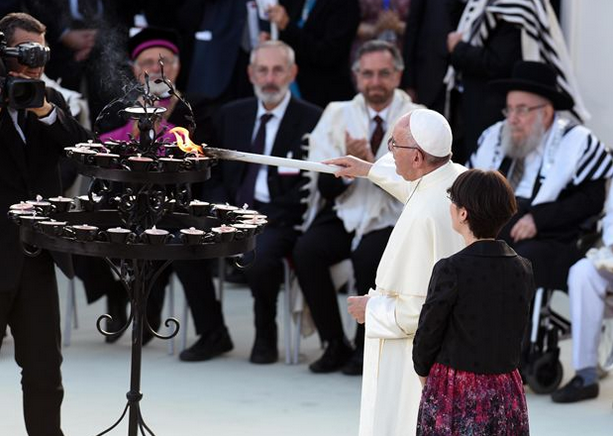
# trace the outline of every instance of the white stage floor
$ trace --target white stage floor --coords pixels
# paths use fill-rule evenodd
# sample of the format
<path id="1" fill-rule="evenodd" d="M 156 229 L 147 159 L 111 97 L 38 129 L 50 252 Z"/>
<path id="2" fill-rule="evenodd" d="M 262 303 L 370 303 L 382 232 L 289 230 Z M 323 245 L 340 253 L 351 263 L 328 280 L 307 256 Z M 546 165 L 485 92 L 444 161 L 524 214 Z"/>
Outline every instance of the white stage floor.
<path id="1" fill-rule="evenodd" d="M 278 436 L 356 436 L 358 430 L 360 378 L 340 374 L 316 375 L 309 372 L 307 365 L 322 353 L 316 335 L 302 341 L 300 365 L 286 366 L 282 361 L 273 365 L 256 366 L 249 363 L 248 358 L 254 335 L 250 293 L 246 288 L 227 285 L 224 300 L 224 313 L 235 346 L 234 350 L 223 357 L 206 362 L 188 363 L 180 362 L 176 355 L 169 355 L 166 342 L 157 339 L 144 348 L 142 374 L 142 412 L 147 424 L 157 436 L 248 436 L 255 435 Z M 79 284 L 77 288 L 77 300 L 79 328 L 72 331 L 71 345 L 64 348 L 63 372 L 65 392 L 62 419 L 65 436 L 93 436 L 110 426 L 120 415 L 125 405 L 129 382 L 130 342 L 128 333 L 115 344 L 105 344 L 103 338 L 95 329 L 95 319 L 107 309 L 102 301 L 90 306 L 86 305 L 83 291 Z M 613 434 L 613 375 L 601 382 L 601 392 L 598 399 L 571 405 L 556 405 L 546 396 L 539 396 L 527 391 L 532 435 L 553 435 L 607 436 Z M 0 354 L 0 436 L 18 436 L 26 434 L 22 416 L 19 370 L 13 359 L 13 344 L 10 335 L 4 341 Z M 573 375 L 570 366 L 570 340 L 562 343 L 562 359 L 565 370 L 565 382 Z M 67 287 L 65 279 L 60 278 L 60 287 L 63 313 Z M 109 435 L 127 435 L 127 425 L 125 421 Z M 176 293 L 177 314 L 181 313 L 183 297 L 179 287 Z M 188 346 L 195 340 L 193 325 L 189 319 Z M 285 353 L 280 335 L 280 354 Z"/>

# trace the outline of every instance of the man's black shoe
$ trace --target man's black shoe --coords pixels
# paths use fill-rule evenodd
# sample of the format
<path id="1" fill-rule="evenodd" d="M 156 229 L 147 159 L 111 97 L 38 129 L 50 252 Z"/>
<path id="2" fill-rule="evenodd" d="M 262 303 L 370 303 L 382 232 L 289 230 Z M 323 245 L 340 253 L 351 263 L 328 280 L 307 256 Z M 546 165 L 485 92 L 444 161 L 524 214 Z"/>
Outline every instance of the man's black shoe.
<path id="1" fill-rule="evenodd" d="M 312 363 L 309 367 L 310 370 L 315 373 L 328 373 L 340 370 L 348 361 L 351 357 L 353 352 L 352 348 L 346 339 L 340 340 L 330 340 L 324 353 L 320 359 Z"/>
<path id="2" fill-rule="evenodd" d="M 266 364 L 277 363 L 279 356 L 276 341 L 257 339 L 256 340 L 253 346 L 250 357 L 250 362 L 257 364 Z"/>
<path id="3" fill-rule="evenodd" d="M 122 289 L 111 289 L 107 295 L 107 304 L 108 314 L 112 317 L 112 321 L 108 319 L 106 326 L 106 331 L 113 333 L 118 331 L 125 326 L 127 319 L 126 307 L 128 302 L 128 298 L 126 292 Z M 105 337 L 105 342 L 110 343 L 116 342 L 121 336 L 121 335 L 109 336 Z"/>
<path id="4" fill-rule="evenodd" d="M 194 362 L 197 361 L 205 361 L 222 354 L 231 351 L 233 348 L 233 343 L 226 328 L 224 327 L 215 331 L 203 334 L 195 344 L 181 352 L 178 358 L 182 361 Z"/>
<path id="5" fill-rule="evenodd" d="M 599 394 L 599 386 L 597 382 L 586 386 L 582 377 L 577 375 L 571 379 L 569 383 L 556 391 L 551 396 L 554 403 L 570 403 L 596 398 Z"/>
<path id="6" fill-rule="evenodd" d="M 350 376 L 358 375 L 362 375 L 363 369 L 363 349 L 356 349 L 353 353 L 351 357 L 343 367 L 342 366 L 341 372 L 346 375 L 352 375 Z"/>

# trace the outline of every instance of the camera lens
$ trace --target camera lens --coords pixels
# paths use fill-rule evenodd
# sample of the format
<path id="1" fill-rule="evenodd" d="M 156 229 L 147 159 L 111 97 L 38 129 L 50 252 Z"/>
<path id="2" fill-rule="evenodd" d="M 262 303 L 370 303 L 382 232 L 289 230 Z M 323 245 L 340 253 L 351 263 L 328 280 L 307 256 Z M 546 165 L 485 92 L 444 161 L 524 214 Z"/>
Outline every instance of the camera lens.
<path id="1" fill-rule="evenodd" d="M 6 97 L 8 97 L 8 105 L 16 109 L 37 107 L 41 107 L 44 102 L 44 93 L 45 87 L 43 82 L 39 80 L 24 79 L 18 78 L 8 78 L 6 86 Z"/>

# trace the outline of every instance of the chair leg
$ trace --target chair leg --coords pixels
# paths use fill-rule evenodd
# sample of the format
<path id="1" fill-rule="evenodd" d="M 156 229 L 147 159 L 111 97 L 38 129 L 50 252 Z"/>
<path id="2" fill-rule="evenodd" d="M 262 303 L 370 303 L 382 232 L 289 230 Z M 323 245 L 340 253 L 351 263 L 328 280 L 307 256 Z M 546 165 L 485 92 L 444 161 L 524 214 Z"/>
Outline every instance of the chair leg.
<path id="1" fill-rule="evenodd" d="M 189 325 L 188 318 L 188 310 L 189 306 L 184 294 L 184 300 L 182 312 L 182 324 L 181 343 L 180 345 L 181 351 L 185 350 L 187 347 L 188 323 Z"/>
<path id="2" fill-rule="evenodd" d="M 76 330 L 78 327 L 78 318 L 77 314 L 76 297 L 76 292 L 75 288 L 76 288 L 74 279 L 71 279 L 69 285 L 69 290 L 72 301 L 73 311 L 72 315 L 73 317 L 73 325 Z"/>
<path id="3" fill-rule="evenodd" d="M 537 343 L 538 335 L 538 331 L 540 324 L 541 311 L 543 302 L 544 294 L 544 288 L 537 288 L 534 299 L 533 304 L 532 321 L 530 339 L 530 343 L 533 345 Z"/>
<path id="4" fill-rule="evenodd" d="M 75 288 L 74 279 L 69 279 L 69 286 L 67 295 L 65 317 L 64 323 L 63 344 L 66 347 L 70 346 L 71 342 L 71 338 L 72 322 L 74 315 L 75 323 L 76 328 L 76 321 Z"/>
<path id="5" fill-rule="evenodd" d="M 294 326 L 295 330 L 294 331 L 294 343 L 292 361 L 293 364 L 298 364 L 299 362 L 300 343 L 301 339 L 302 323 L 302 313 L 297 315 L 297 320 Z"/>
<path id="6" fill-rule="evenodd" d="M 217 300 L 221 303 L 223 300 L 224 287 L 225 277 L 225 258 L 219 258 L 218 261 L 218 285 L 216 291 L 217 289 Z"/>
<path id="7" fill-rule="evenodd" d="M 291 294 L 291 284 L 290 275 L 291 273 L 289 264 L 287 260 L 283 258 L 284 282 L 284 298 L 283 300 L 284 304 L 283 317 L 284 331 L 285 361 L 286 364 L 292 364 L 292 327 L 291 319 L 292 315 Z"/>

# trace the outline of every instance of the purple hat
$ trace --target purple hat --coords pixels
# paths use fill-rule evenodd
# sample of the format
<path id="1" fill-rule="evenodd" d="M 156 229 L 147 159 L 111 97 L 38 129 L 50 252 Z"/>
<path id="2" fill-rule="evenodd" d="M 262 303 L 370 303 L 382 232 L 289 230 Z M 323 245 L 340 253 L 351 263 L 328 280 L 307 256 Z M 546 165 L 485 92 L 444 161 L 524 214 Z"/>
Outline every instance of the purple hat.
<path id="1" fill-rule="evenodd" d="M 135 60 L 144 50 L 154 47 L 162 47 L 168 49 L 176 55 L 179 55 L 179 38 L 177 33 L 171 29 L 152 27 L 147 27 L 142 30 L 130 38 L 128 42 L 128 52 L 131 60 Z"/>

